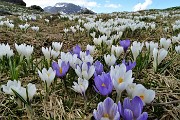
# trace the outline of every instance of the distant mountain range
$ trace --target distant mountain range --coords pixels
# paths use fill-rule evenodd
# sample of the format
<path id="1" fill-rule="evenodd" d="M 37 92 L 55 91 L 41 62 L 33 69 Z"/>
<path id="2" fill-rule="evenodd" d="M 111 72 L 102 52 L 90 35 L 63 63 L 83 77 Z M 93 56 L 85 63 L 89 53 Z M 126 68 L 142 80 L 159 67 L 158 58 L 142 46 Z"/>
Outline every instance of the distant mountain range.
<path id="1" fill-rule="evenodd" d="M 86 8 L 81 7 L 81 6 L 70 3 L 57 3 L 53 6 L 49 6 L 44 8 L 44 11 L 50 13 L 55 14 L 59 13 L 64 14 L 73 14 L 82 13 L 86 13 L 86 12 L 90 14 L 94 14 L 94 12 Z"/>

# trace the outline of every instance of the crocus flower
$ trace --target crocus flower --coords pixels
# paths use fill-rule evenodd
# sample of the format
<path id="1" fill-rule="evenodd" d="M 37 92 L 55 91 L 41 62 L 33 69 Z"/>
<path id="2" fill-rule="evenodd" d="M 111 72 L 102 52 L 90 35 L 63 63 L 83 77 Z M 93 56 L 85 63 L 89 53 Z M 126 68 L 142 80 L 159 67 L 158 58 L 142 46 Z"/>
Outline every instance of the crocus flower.
<path id="1" fill-rule="evenodd" d="M 116 67 L 111 66 L 111 68 L 110 72 L 111 78 L 113 82 L 114 87 L 119 95 L 123 92 L 121 91 L 124 91 L 128 85 L 129 84 L 131 84 L 133 82 L 134 78 L 132 78 L 132 70 L 127 71 L 126 68 L 125 64 L 122 63 L 119 67 L 119 65 L 114 66 Z"/>
<path id="2" fill-rule="evenodd" d="M 154 57 L 153 65 L 155 72 L 157 69 L 157 67 L 167 55 L 168 53 L 168 51 L 163 48 L 159 50 L 155 48 L 154 47 L 153 54 L 153 59 Z"/>
<path id="3" fill-rule="evenodd" d="M 84 52 L 80 51 L 80 57 L 82 61 L 88 63 L 86 62 L 90 62 L 92 65 L 93 61 L 93 57 L 89 54 L 89 51 Z"/>
<path id="4" fill-rule="evenodd" d="M 131 47 L 131 49 L 133 56 L 135 62 L 138 55 L 139 55 L 142 50 L 142 49 L 144 45 L 144 43 L 139 43 L 141 42 L 134 41 Z"/>
<path id="5" fill-rule="evenodd" d="M 55 59 L 59 56 L 60 52 L 58 51 L 56 51 L 52 49 L 51 51 L 51 55 L 53 59 Z"/>
<path id="6" fill-rule="evenodd" d="M 33 29 L 31 30 L 38 32 L 39 31 L 39 27 L 35 26 L 34 26 L 30 28 Z"/>
<path id="7" fill-rule="evenodd" d="M 171 40 L 169 39 L 166 40 L 166 38 L 161 38 L 160 41 L 160 46 L 164 48 L 165 50 L 169 50 L 168 49 L 171 44 Z"/>
<path id="8" fill-rule="evenodd" d="M 95 87 L 94 87 L 96 91 L 102 95 L 105 95 L 103 96 L 109 95 L 112 91 L 113 87 L 111 78 L 109 73 L 104 73 L 103 71 L 102 75 L 95 76 L 94 80 L 95 84 Z"/>
<path id="9" fill-rule="evenodd" d="M 155 91 L 148 89 L 147 90 L 144 86 L 140 85 L 136 85 L 133 92 L 132 93 L 132 97 L 139 96 L 142 100 L 145 106 L 146 103 L 150 103 L 154 100 L 155 96 Z"/>
<path id="10" fill-rule="evenodd" d="M 19 89 L 21 86 L 21 82 L 16 80 L 13 81 L 9 80 L 8 79 L 7 85 L 2 85 L 3 91 L 4 92 L 7 94 L 14 95 L 13 91 L 12 90 L 12 89 L 15 90 Z"/>
<path id="11" fill-rule="evenodd" d="M 51 57 L 51 47 L 47 48 L 42 47 L 42 51 L 45 57 L 45 59 L 49 61 Z"/>
<path id="12" fill-rule="evenodd" d="M 118 111 L 118 107 L 116 103 L 114 103 L 114 101 L 110 98 L 109 97 L 107 98 L 102 102 L 99 103 L 97 108 L 98 109 L 93 111 L 93 115 L 95 120 L 118 120 L 120 119 L 120 115 Z"/>
<path id="13" fill-rule="evenodd" d="M 94 76 L 101 75 L 104 70 L 103 65 L 100 61 L 97 60 L 94 64 L 95 68 L 95 71 Z"/>
<path id="14" fill-rule="evenodd" d="M 78 64 L 79 66 L 83 63 L 82 62 L 77 56 L 77 54 L 72 55 L 71 52 L 68 57 L 68 62 L 69 60 L 70 65 L 74 70 Z"/>
<path id="15" fill-rule="evenodd" d="M 158 50 L 158 43 L 154 43 L 152 40 L 150 43 L 146 42 L 145 43 L 147 50 L 151 51 L 150 52 L 150 58 L 152 56 L 154 48 L 157 48 Z"/>
<path id="16" fill-rule="evenodd" d="M 15 81 L 8 80 L 7 85 L 2 85 L 3 91 L 7 94 L 9 94 L 15 96 L 17 95 L 13 92 L 13 90 L 17 92 L 26 102 L 27 100 L 27 96 L 29 99 L 30 100 L 31 100 L 35 94 L 36 92 L 36 87 L 35 85 L 30 83 L 27 85 L 27 89 L 23 87 L 21 87 L 21 82 L 19 81 L 13 80 Z"/>
<path id="17" fill-rule="evenodd" d="M 95 48 L 95 46 L 92 46 L 88 44 L 86 47 L 86 50 L 89 50 L 90 54 L 94 54 Z"/>
<path id="18" fill-rule="evenodd" d="M 123 48 L 125 53 L 130 45 L 130 40 L 122 40 L 121 42 L 120 40 L 120 44 Z"/>
<path id="19" fill-rule="evenodd" d="M 131 101 L 129 98 L 125 98 L 123 102 L 123 106 L 120 102 L 119 100 L 118 105 L 118 109 L 120 114 L 124 120 L 147 120 L 148 116 L 147 112 L 143 112 L 142 114 L 143 108 L 143 103 L 141 99 L 138 96 L 134 97 Z"/>
<path id="20" fill-rule="evenodd" d="M 180 45 L 178 46 L 176 46 L 175 49 L 178 54 L 180 54 Z"/>
<path id="21" fill-rule="evenodd" d="M 80 58 L 80 54 L 81 48 L 79 45 L 75 45 L 77 46 L 73 47 L 73 53 L 78 55 L 78 58 Z"/>
<path id="22" fill-rule="evenodd" d="M 53 62 L 52 67 L 56 72 L 56 76 L 58 77 L 62 77 L 65 76 L 69 69 L 69 61 L 67 64 L 66 62 L 61 60 L 60 58 L 58 61 L 58 64 L 57 62 Z"/>
<path id="23" fill-rule="evenodd" d="M 83 62 L 81 66 L 77 65 L 77 66 L 75 70 L 75 71 L 78 76 L 78 77 L 83 78 L 87 80 L 89 80 L 93 75 L 95 71 L 94 65 L 92 65 L 89 63 L 87 63 Z"/>
<path id="24" fill-rule="evenodd" d="M 0 58 L 1 60 L 3 56 L 5 56 L 10 57 L 14 55 L 13 51 L 10 47 L 9 44 L 3 44 L 5 43 L 1 44 L 0 45 Z"/>
<path id="25" fill-rule="evenodd" d="M 112 45 L 111 50 L 111 54 L 117 55 L 115 56 L 118 57 L 119 57 L 123 51 L 123 47 L 119 46 L 116 46 Z"/>
<path id="26" fill-rule="evenodd" d="M 100 38 L 94 38 L 93 41 L 95 45 L 101 45 L 102 41 L 102 39 Z"/>
<path id="27" fill-rule="evenodd" d="M 52 46 L 55 50 L 56 51 L 60 51 L 62 47 L 63 43 L 57 42 L 52 42 Z"/>
<path id="28" fill-rule="evenodd" d="M 33 46 L 24 44 L 18 45 L 15 43 L 15 47 L 19 54 L 20 56 L 21 54 L 21 57 L 25 56 L 27 60 L 29 60 L 31 56 L 31 55 L 33 52 L 34 47 Z"/>
<path id="29" fill-rule="evenodd" d="M 46 82 L 48 88 L 54 80 L 56 72 L 55 70 L 54 70 L 50 67 L 47 71 L 44 67 L 42 70 L 42 71 L 41 73 L 38 69 L 39 78 L 40 76 L 41 80 L 44 80 L 42 81 Z"/>
<path id="30" fill-rule="evenodd" d="M 130 62 L 132 61 L 127 62 L 126 63 L 124 59 L 122 62 L 122 63 L 126 65 L 126 71 L 132 70 L 136 65 L 136 62 Z"/>
<path id="31" fill-rule="evenodd" d="M 77 82 L 73 82 L 74 84 L 72 87 L 72 89 L 76 92 L 81 93 L 85 98 L 85 93 L 87 89 L 89 84 L 88 80 L 80 78 L 78 78 L 78 84 Z"/>
<path id="32" fill-rule="evenodd" d="M 132 95 L 135 90 L 135 89 L 139 88 L 143 88 L 145 87 L 141 84 L 132 83 L 130 84 L 126 87 L 126 89 L 127 93 L 130 98 L 132 98 Z"/>
<path id="33" fill-rule="evenodd" d="M 116 61 L 116 57 L 112 54 L 113 55 L 104 55 L 104 59 L 107 65 L 110 66 L 114 65 Z"/>
<path id="34" fill-rule="evenodd" d="M 67 34 L 69 30 L 70 29 L 64 28 L 63 31 Z"/>
<path id="35" fill-rule="evenodd" d="M 27 91 L 29 100 L 31 100 L 36 93 L 37 90 L 35 84 L 29 83 L 27 86 Z"/>

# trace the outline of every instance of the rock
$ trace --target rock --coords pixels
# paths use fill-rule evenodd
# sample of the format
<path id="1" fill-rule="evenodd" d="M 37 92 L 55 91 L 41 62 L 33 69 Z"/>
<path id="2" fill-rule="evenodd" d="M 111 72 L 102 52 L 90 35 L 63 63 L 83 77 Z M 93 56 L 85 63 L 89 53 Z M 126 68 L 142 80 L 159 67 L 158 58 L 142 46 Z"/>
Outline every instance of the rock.
<path id="1" fill-rule="evenodd" d="M 9 15 L 13 15 L 11 13 L 5 10 L 1 10 L 0 8 L 0 16 Z"/>
<path id="2" fill-rule="evenodd" d="M 1 1 L 7 2 L 19 5 L 26 6 L 26 3 L 22 0 L 0 0 Z"/>
<path id="3" fill-rule="evenodd" d="M 41 7 L 36 5 L 33 5 L 28 8 L 32 9 L 43 12 L 44 11 Z"/>

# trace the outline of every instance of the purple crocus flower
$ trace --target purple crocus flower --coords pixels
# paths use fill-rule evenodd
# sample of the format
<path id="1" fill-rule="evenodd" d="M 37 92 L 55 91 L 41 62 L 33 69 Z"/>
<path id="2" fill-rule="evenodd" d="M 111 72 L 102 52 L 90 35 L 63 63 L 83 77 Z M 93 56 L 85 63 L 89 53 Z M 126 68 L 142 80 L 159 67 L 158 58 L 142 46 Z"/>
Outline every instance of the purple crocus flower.
<path id="1" fill-rule="evenodd" d="M 55 71 L 56 69 L 56 75 L 57 77 L 61 77 L 65 76 L 69 69 L 69 61 L 67 64 L 66 62 L 61 60 L 60 58 L 58 61 L 58 64 L 57 62 L 53 62 L 52 65 L 52 67 Z"/>
<path id="2" fill-rule="evenodd" d="M 114 101 L 110 98 L 109 97 L 107 98 L 102 102 L 99 103 L 96 111 L 94 108 L 93 115 L 95 120 L 119 120 L 120 118 L 119 112 L 118 111 L 118 107 L 116 103 L 114 103 Z"/>
<path id="3" fill-rule="evenodd" d="M 102 75 L 99 75 L 94 78 L 95 86 L 94 87 L 96 91 L 96 92 L 100 93 L 100 94 L 105 96 L 110 94 L 112 92 L 113 86 L 111 78 L 109 73 L 104 73 L 103 71 Z"/>
<path id="4" fill-rule="evenodd" d="M 123 107 L 119 101 L 118 103 L 118 109 L 120 114 L 124 120 L 147 120 L 148 116 L 147 112 L 143 112 L 142 114 L 143 106 L 143 102 L 140 97 L 137 96 L 135 97 L 130 101 L 130 99 L 129 98 L 125 98 L 123 102 Z"/>
<path id="5" fill-rule="evenodd" d="M 126 71 L 132 70 L 136 65 L 136 62 L 130 62 L 132 61 L 127 62 L 126 63 L 124 59 L 122 62 L 123 63 L 126 65 Z"/>
<path id="6" fill-rule="evenodd" d="M 79 45 L 75 45 L 77 46 L 73 47 L 73 53 L 78 55 L 78 58 L 80 58 L 80 54 L 81 48 Z"/>
<path id="7" fill-rule="evenodd" d="M 103 68 L 103 64 L 99 61 L 98 60 L 94 63 L 95 69 L 95 71 L 94 76 L 101 75 L 104 70 Z"/>
<path id="8" fill-rule="evenodd" d="M 125 53 L 130 45 L 130 40 L 122 40 L 121 42 L 120 40 L 120 44 L 123 48 Z"/>

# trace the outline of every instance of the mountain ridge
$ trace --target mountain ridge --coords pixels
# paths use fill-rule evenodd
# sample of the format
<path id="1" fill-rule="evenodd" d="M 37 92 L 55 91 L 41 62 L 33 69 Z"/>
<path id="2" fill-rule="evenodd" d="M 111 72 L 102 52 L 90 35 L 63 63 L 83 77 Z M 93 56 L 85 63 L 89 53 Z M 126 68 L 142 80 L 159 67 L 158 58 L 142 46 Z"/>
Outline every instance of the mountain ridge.
<path id="1" fill-rule="evenodd" d="M 86 8 L 82 7 L 78 5 L 76 5 L 72 3 L 69 3 L 63 2 L 61 3 L 57 3 L 53 6 L 48 6 L 44 8 L 44 11 L 48 13 L 57 14 L 57 13 L 66 14 L 70 14 L 85 13 L 83 12 L 87 11 L 91 14 L 94 14 L 94 12 Z"/>

